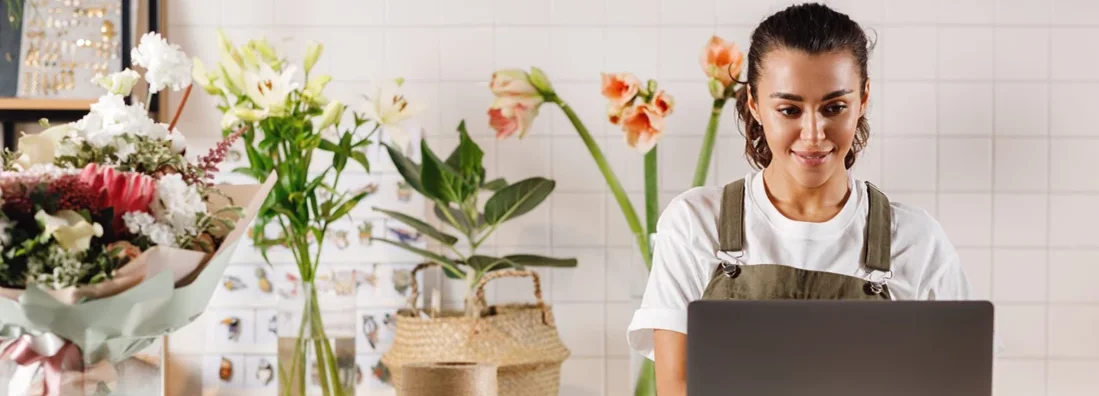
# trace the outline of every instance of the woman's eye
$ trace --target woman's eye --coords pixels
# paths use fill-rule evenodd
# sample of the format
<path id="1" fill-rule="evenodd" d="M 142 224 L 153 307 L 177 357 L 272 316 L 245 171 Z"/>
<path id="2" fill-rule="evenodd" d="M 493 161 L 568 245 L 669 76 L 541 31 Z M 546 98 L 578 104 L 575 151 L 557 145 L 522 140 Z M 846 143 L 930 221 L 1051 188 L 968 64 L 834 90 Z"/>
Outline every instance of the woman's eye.
<path id="1" fill-rule="evenodd" d="M 839 104 L 835 104 L 837 105 L 831 105 L 825 108 L 825 111 L 830 114 L 837 114 L 841 112 L 848 107 L 845 105 Z"/>
<path id="2" fill-rule="evenodd" d="M 777 111 L 784 115 L 789 116 L 794 116 L 800 114 L 800 109 L 799 109 L 795 107 L 789 107 L 785 108 L 781 108 Z"/>

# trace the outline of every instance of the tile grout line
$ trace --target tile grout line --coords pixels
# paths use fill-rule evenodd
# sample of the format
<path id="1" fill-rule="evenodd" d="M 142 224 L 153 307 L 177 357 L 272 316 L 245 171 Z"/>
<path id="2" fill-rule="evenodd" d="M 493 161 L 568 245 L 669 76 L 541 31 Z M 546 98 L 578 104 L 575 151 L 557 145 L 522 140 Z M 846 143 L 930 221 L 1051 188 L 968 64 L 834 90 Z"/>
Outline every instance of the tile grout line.
<path id="1" fill-rule="evenodd" d="M 1048 395 L 1051 386 L 1050 366 L 1052 322 L 1052 311 L 1050 301 L 1051 293 L 1050 280 L 1052 251 L 1051 247 L 1052 243 L 1052 154 L 1052 141 L 1050 137 L 1054 136 L 1052 129 L 1052 109 L 1053 56 L 1053 40 L 1054 34 L 1051 21 L 1048 27 L 1046 59 L 1049 63 L 1047 70 L 1046 108 L 1047 114 L 1046 146 L 1047 155 L 1046 212 L 1046 266 L 1045 270 L 1046 282 L 1046 291 L 1045 302 L 1046 316 L 1045 331 L 1044 394 Z M 1049 3 L 1051 18 L 1053 5 Z"/>

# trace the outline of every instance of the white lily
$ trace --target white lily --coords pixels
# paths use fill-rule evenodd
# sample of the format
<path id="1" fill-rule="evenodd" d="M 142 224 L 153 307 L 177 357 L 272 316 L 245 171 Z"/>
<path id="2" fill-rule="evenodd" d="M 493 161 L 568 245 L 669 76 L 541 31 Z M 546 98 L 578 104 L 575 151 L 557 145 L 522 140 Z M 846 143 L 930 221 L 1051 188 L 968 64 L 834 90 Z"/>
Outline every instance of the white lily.
<path id="1" fill-rule="evenodd" d="M 287 96 L 294 90 L 298 88 L 297 84 L 293 81 L 293 76 L 296 70 L 292 65 L 280 73 L 275 71 L 267 64 L 261 63 L 257 69 L 246 71 L 244 76 L 247 95 L 256 105 L 266 111 L 267 115 L 276 116 L 281 115 L 286 109 Z"/>
<path id="2" fill-rule="evenodd" d="M 365 118 L 376 122 L 383 127 L 387 135 L 403 149 L 408 145 L 409 138 L 406 132 L 401 128 L 400 123 L 416 115 L 424 109 L 420 104 L 408 101 L 398 90 L 401 84 L 401 80 L 397 79 L 380 84 L 374 96 L 368 99 L 363 109 Z"/>
<path id="3" fill-rule="evenodd" d="M 97 223 L 90 223 L 80 214 L 71 210 L 62 210 L 53 215 L 41 210 L 36 213 L 35 218 L 43 228 L 43 235 L 51 235 L 60 246 L 66 249 L 71 253 L 79 253 L 88 249 L 93 236 L 98 237 L 103 235 L 103 227 Z"/>

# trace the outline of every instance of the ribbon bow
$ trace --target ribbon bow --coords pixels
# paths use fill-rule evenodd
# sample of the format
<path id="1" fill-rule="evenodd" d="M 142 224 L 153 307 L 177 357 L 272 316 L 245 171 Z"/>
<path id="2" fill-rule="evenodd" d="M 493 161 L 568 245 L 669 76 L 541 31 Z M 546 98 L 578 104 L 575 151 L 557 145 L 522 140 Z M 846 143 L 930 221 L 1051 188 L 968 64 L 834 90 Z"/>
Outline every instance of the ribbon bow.
<path id="1" fill-rule="evenodd" d="M 67 369 L 75 368 L 83 372 L 83 362 L 79 347 L 51 333 L 36 337 L 26 334 L 14 339 L 9 340 L 0 345 L 0 359 L 9 359 L 24 368 L 38 364 L 44 369 L 43 395 L 48 396 L 61 395 L 62 373 Z M 37 369 L 32 367 L 29 378 L 13 378 L 10 385 L 14 387 L 19 386 L 26 392 L 30 391 L 31 381 Z"/>

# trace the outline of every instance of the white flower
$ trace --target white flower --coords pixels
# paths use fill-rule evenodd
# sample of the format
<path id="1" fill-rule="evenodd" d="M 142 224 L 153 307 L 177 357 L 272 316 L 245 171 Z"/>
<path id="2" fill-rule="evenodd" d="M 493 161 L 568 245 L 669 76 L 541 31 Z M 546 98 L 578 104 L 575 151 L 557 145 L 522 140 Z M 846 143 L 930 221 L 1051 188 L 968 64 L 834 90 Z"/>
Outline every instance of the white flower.
<path id="1" fill-rule="evenodd" d="M 402 129 L 399 124 L 403 121 L 419 113 L 423 108 L 418 104 L 407 101 L 403 95 L 397 92 L 402 80 L 387 81 L 379 86 L 374 97 L 370 98 L 366 103 L 363 112 L 366 118 L 374 121 L 381 125 L 394 142 L 403 148 L 408 144 L 409 137 Z"/>
<path id="2" fill-rule="evenodd" d="M 170 44 L 156 32 L 150 32 L 141 37 L 140 44 L 131 53 L 133 64 L 146 67 L 145 79 L 150 85 L 150 90 L 155 93 L 169 87 L 175 90 L 181 90 L 192 83 L 192 62 L 178 45 Z"/>
<path id="3" fill-rule="evenodd" d="M 242 121 L 236 114 L 235 110 L 231 110 L 225 112 L 221 121 L 221 127 L 223 130 L 232 129 L 234 130 L 241 125 Z"/>
<path id="4" fill-rule="evenodd" d="M 136 82 L 140 79 L 140 75 L 136 72 L 130 69 L 125 69 L 124 71 L 111 74 L 105 76 L 101 74 L 98 75 L 91 81 L 107 90 L 112 94 L 124 96 L 129 96 Z"/>
<path id="5" fill-rule="evenodd" d="M 269 65 L 262 63 L 257 69 L 245 71 L 245 91 L 247 95 L 259 108 L 266 110 L 267 114 L 274 116 L 280 115 L 285 111 L 287 97 L 292 91 L 298 88 L 298 84 L 293 81 L 293 75 L 296 70 L 292 65 L 280 73 L 274 71 Z"/>
<path id="6" fill-rule="evenodd" d="M 167 135 L 166 128 L 158 127 L 156 122 L 151 119 L 143 107 L 137 103 L 127 106 L 121 96 L 109 94 L 102 97 L 95 103 L 91 105 L 90 112 L 83 118 L 75 123 L 76 128 L 80 131 L 79 135 L 92 145 L 96 147 L 105 147 L 114 142 L 114 138 L 123 135 L 130 135 L 147 136 L 163 138 Z"/>
<path id="7" fill-rule="evenodd" d="M 169 247 L 176 247 L 176 236 L 173 232 L 171 226 L 158 222 L 148 213 L 135 211 L 123 214 L 123 220 L 129 232 L 138 235 L 145 235 L 153 244 Z"/>
<path id="8" fill-rule="evenodd" d="M 63 210 L 51 215 L 40 209 L 36 214 L 35 218 L 43 228 L 42 235 L 50 235 L 62 247 L 74 254 L 83 252 L 89 248 L 92 237 L 98 237 L 103 235 L 103 227 L 97 223 L 90 223 L 80 214 L 72 210 Z"/>
<path id="9" fill-rule="evenodd" d="M 7 247 L 11 242 L 11 235 L 10 230 L 15 224 L 5 217 L 0 217 L 0 249 Z"/>
<path id="10" fill-rule="evenodd" d="M 183 153 L 185 151 L 187 143 L 185 138 L 182 133 L 178 132 L 178 130 L 173 130 L 168 139 L 171 143 L 173 152 L 177 154 Z"/>
<path id="11" fill-rule="evenodd" d="M 206 205 L 198 191 L 195 187 L 187 184 L 180 174 L 170 174 L 162 177 L 157 183 L 157 198 L 151 206 L 152 213 L 159 223 L 168 224 L 176 235 L 192 235 L 196 233 L 196 226 L 199 215 L 206 212 Z"/>

